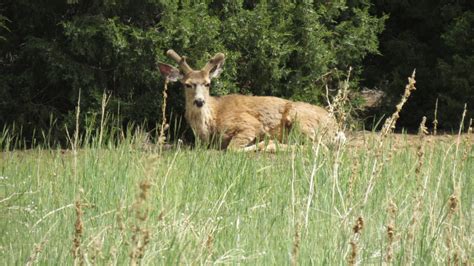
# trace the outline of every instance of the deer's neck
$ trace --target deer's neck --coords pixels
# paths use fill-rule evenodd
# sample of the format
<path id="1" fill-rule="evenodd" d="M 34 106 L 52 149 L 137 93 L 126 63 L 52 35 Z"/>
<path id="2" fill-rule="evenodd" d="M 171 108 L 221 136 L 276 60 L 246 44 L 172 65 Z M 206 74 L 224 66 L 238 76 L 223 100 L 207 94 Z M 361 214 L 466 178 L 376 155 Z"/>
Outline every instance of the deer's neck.
<path id="1" fill-rule="evenodd" d="M 185 115 L 186 119 L 190 125 L 195 135 L 200 138 L 204 142 L 208 142 L 213 134 L 215 133 L 215 128 L 214 99 L 211 97 L 209 97 L 204 105 L 200 108 L 193 104 L 191 100 L 186 99 L 186 108 Z"/>

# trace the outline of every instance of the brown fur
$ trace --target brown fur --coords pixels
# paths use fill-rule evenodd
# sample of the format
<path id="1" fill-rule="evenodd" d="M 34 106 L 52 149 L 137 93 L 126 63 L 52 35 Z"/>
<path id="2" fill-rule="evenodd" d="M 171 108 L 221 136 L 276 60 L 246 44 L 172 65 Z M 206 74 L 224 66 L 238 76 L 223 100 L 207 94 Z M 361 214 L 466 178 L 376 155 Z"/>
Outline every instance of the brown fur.
<path id="1" fill-rule="evenodd" d="M 223 148 L 236 149 L 240 150 L 253 144 L 257 141 L 266 138 L 274 139 L 284 142 L 287 132 L 296 127 L 303 134 L 314 142 L 318 134 L 329 135 L 335 127 L 335 123 L 327 111 L 323 108 L 302 102 L 295 102 L 271 96 L 260 96 L 230 95 L 219 97 L 210 96 L 209 87 L 210 79 L 217 75 L 207 69 L 219 69 L 223 60 L 223 54 L 218 54 L 210 61 L 206 67 L 199 71 L 192 70 L 186 73 L 181 73 L 179 81 L 189 88 L 185 88 L 186 106 L 185 116 L 196 136 L 206 143 L 215 138 L 220 138 Z M 160 70 L 164 76 L 169 76 L 171 71 L 178 71 L 174 69 L 165 69 L 168 65 L 160 64 Z M 185 58 L 181 59 L 177 54 L 172 58 L 185 65 Z M 195 103 L 195 99 L 204 100 L 204 106 L 198 107 Z"/>

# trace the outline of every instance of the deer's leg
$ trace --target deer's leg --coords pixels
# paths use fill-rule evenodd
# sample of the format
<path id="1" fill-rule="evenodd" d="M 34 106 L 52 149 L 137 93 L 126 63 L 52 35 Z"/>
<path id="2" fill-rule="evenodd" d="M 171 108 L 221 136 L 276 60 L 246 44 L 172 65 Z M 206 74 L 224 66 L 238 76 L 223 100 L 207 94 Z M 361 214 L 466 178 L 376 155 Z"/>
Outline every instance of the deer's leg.
<path id="1" fill-rule="evenodd" d="M 275 153 L 278 151 L 286 151 L 293 146 L 287 144 L 279 143 L 275 140 L 271 140 L 267 142 L 269 143 L 261 142 L 257 145 L 259 151 L 262 151 L 271 153 Z"/>
<path id="2" fill-rule="evenodd" d="M 255 143 L 257 137 L 261 135 L 262 130 L 262 126 L 260 121 L 254 117 L 246 113 L 245 113 L 233 119 L 228 119 L 226 124 L 224 125 L 232 135 L 227 149 L 234 150 L 244 150 L 244 148 L 248 147 Z"/>
<path id="3" fill-rule="evenodd" d="M 275 152 L 278 150 L 287 150 L 288 146 L 284 144 L 278 144 L 275 140 L 255 142 L 258 138 L 263 136 L 268 132 L 263 129 L 260 121 L 254 117 L 248 114 L 242 114 L 238 119 L 230 120 L 228 121 L 230 122 L 227 128 L 232 129 L 231 132 L 235 132 L 231 139 L 226 149 L 237 151 L 256 151 Z"/>
<path id="4" fill-rule="evenodd" d="M 256 133 L 254 129 L 249 129 L 238 132 L 233 138 L 232 138 L 227 148 L 231 150 L 245 150 L 245 148 L 255 141 L 256 137 Z"/>
<path id="5" fill-rule="evenodd" d="M 251 152 L 261 151 L 262 152 L 275 153 L 278 151 L 286 151 L 294 149 L 298 146 L 294 145 L 291 145 L 279 143 L 278 142 L 274 140 L 267 141 L 269 142 L 261 141 L 260 143 L 251 145 L 243 148 L 239 149 L 240 151 Z"/>

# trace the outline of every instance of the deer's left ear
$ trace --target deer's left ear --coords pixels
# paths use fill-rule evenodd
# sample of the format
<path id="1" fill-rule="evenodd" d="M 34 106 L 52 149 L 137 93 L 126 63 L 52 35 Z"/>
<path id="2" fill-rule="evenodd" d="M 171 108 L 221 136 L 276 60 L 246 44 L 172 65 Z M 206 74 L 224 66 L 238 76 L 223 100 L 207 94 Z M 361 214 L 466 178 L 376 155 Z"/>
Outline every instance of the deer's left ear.
<path id="1" fill-rule="evenodd" d="M 219 76 L 223 71 L 224 60 L 222 60 L 212 68 L 209 72 L 209 76 L 211 79 L 214 78 L 218 78 Z"/>
<path id="2" fill-rule="evenodd" d="M 162 63 L 158 63 L 158 66 L 161 74 L 165 77 L 169 79 L 169 81 L 174 82 L 183 78 L 183 74 L 176 68 L 167 64 Z"/>

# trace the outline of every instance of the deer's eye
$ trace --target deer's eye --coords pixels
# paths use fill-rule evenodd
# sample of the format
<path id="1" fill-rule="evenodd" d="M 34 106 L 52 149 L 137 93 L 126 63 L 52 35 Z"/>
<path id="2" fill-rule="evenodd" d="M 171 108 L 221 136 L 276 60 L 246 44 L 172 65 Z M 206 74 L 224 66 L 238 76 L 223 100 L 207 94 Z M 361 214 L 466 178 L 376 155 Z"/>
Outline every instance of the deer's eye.
<path id="1" fill-rule="evenodd" d="M 204 84 L 205 87 L 209 88 L 210 87 L 210 83 L 208 83 Z"/>
<path id="2" fill-rule="evenodd" d="M 185 88 L 188 88 L 189 89 L 193 87 L 191 84 L 185 84 Z"/>

